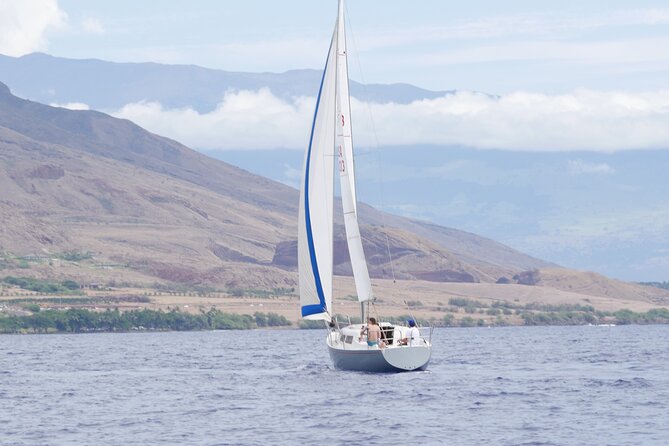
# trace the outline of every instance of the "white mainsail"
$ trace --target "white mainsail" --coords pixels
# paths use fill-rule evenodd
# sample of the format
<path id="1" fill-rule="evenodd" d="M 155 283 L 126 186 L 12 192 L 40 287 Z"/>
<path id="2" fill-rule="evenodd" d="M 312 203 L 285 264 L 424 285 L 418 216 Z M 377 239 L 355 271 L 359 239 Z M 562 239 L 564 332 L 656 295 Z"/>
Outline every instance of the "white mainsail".
<path id="1" fill-rule="evenodd" d="M 305 154 L 302 184 L 300 196 L 298 228 L 298 261 L 300 296 L 302 311 L 302 317 L 312 319 L 330 319 L 329 311 L 331 307 L 332 291 L 334 174 L 336 67 L 336 33 L 333 35 L 318 95 L 308 148 Z"/>
<path id="2" fill-rule="evenodd" d="M 338 168 L 340 176 L 341 194 L 347 242 L 356 288 L 357 295 L 360 302 L 364 302 L 372 299 L 372 289 L 358 223 L 352 136 L 347 57 L 344 18 L 344 1 L 340 0 L 338 18 L 336 29 L 337 39 L 337 92 L 336 96 L 337 112 L 337 147 L 339 163 Z"/>
<path id="3" fill-rule="evenodd" d="M 348 247 L 359 301 L 364 302 L 372 299 L 371 285 L 358 225 L 351 125 L 347 59 L 344 26 L 344 0 L 340 0 L 338 17 L 331 43 L 319 91 L 309 144 L 305 155 L 299 209 L 298 236 L 298 260 L 300 295 L 302 317 L 312 319 L 330 319 L 332 293 L 334 172 L 335 146 L 337 151 L 343 210 Z"/>

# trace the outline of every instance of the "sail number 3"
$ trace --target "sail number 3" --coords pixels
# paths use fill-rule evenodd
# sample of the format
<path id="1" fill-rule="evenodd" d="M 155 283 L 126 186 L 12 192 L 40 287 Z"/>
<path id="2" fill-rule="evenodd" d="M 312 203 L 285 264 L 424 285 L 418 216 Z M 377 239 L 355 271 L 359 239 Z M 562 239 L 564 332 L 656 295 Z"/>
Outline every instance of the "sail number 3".
<path id="1" fill-rule="evenodd" d="M 346 171 L 344 158 L 343 157 L 342 148 L 340 144 L 339 147 L 339 168 L 340 172 L 344 172 Z M 345 125 L 345 119 L 344 114 L 341 114 L 341 123 L 342 129 Z"/>

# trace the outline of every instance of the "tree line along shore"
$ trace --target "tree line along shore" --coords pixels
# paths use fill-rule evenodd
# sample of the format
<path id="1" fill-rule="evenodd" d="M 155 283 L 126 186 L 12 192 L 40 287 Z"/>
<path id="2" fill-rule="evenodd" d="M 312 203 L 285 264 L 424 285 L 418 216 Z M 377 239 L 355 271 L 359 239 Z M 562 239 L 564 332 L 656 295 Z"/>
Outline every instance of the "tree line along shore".
<path id="1" fill-rule="evenodd" d="M 0 333 L 7 334 L 34 333 L 76 333 L 99 332 L 162 331 L 242 330 L 261 328 L 293 327 L 293 323 L 281 315 L 271 312 L 256 312 L 252 315 L 228 313 L 213 308 L 207 311 L 203 310 L 196 314 L 183 312 L 176 308 L 168 311 L 145 309 L 139 309 L 121 312 L 117 309 L 108 309 L 104 311 L 95 311 L 87 309 L 46 310 L 40 311 L 39 305 L 31 304 L 24 307 L 33 314 L 25 315 L 0 315 Z M 523 314 L 524 325 L 583 325 L 594 324 L 603 320 L 588 312 L 563 310 L 527 313 Z M 618 325 L 635 324 L 660 324 L 669 323 L 669 310 L 662 308 L 639 313 L 628 310 L 620 310 L 600 317 L 605 317 L 606 323 Z M 451 327 L 498 326 L 511 325 L 500 316 L 492 320 L 468 316 L 459 320 L 448 315 L 441 319 L 418 319 L 420 325 Z M 298 328 L 308 329 L 325 328 L 322 321 L 305 321 L 298 322 Z M 407 315 L 393 318 L 384 318 L 387 322 L 401 323 L 411 316 Z M 360 319 L 350 318 L 351 322 L 358 323 Z"/>
<path id="2" fill-rule="evenodd" d="M 104 311 L 94 311 L 86 309 L 51 310 L 39 311 L 39 307 L 33 306 L 28 308 L 34 312 L 29 315 L 16 315 L 0 316 L 0 333 L 67 333 L 100 332 L 157 331 L 184 331 L 249 329 L 269 327 L 284 327 L 292 325 L 285 317 L 271 312 L 267 313 L 257 312 L 252 315 L 225 313 L 215 309 L 193 314 L 174 309 L 168 311 L 145 309 L 134 310 L 121 312 L 117 309 L 108 309 Z"/>
<path id="3" fill-rule="evenodd" d="M 0 279 L 0 333 L 52 333 L 214 330 L 267 328 L 281 327 L 324 328 L 322 321 L 301 320 L 294 322 L 275 312 L 244 314 L 224 312 L 219 309 L 220 303 L 212 303 L 212 297 L 220 298 L 223 294 L 229 299 L 243 299 L 248 297 L 271 301 L 288 298 L 287 303 L 297 298 L 294 289 L 254 290 L 236 289 L 228 292 L 206 290 L 186 291 L 182 290 L 127 292 L 97 290 L 93 293 L 71 280 L 57 281 L 25 277 L 6 276 Z M 656 308 L 642 313 L 624 309 L 601 311 L 588 304 L 550 304 L 535 302 L 525 303 L 502 300 L 492 302 L 460 297 L 451 297 L 435 306 L 425 305 L 419 300 L 405 302 L 408 312 L 417 312 L 418 317 L 408 314 L 393 316 L 379 314 L 381 320 L 400 324 L 410 318 L 418 320 L 421 325 L 452 327 L 527 325 L 665 324 L 669 322 L 669 308 Z M 148 307 L 156 304 L 155 300 L 166 294 L 172 296 L 179 295 L 200 298 L 210 298 L 208 305 L 203 299 L 198 312 L 180 310 L 178 304 L 166 310 Z M 340 315 L 340 319 L 359 324 L 359 318 Z M 206 310 L 204 305 L 212 307 Z"/>

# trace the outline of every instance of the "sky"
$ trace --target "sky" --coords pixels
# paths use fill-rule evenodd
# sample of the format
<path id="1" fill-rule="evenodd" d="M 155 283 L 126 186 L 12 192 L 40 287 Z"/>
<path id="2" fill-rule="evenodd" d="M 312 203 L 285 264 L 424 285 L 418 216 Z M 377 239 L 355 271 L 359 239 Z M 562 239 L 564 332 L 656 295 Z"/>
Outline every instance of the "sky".
<path id="1" fill-rule="evenodd" d="M 556 94 L 581 89 L 644 91 L 666 88 L 669 66 L 669 5 L 666 0 L 610 1 L 599 0 L 577 1 L 469 1 L 423 0 L 416 2 L 393 0 L 353 0 L 347 1 L 349 41 L 353 55 L 351 77 L 371 83 L 403 82 L 434 90 L 460 89 L 497 94 L 522 91 Z M 196 65 L 233 71 L 278 72 L 298 68 L 321 68 L 336 13 L 336 1 L 290 0 L 271 2 L 264 0 L 227 1 L 213 0 L 146 0 L 141 2 L 126 0 L 108 2 L 84 0 L 0 0 L 0 53 L 16 56 L 35 51 L 44 51 L 57 56 L 77 58 L 98 58 L 120 62 L 141 61 Z"/>
<path id="2" fill-rule="evenodd" d="M 351 0 L 347 1 L 350 77 L 365 83 L 407 83 L 435 91 L 458 90 L 457 94 L 404 104 L 352 102 L 357 142 L 363 153 L 371 146 L 391 147 L 397 166 L 387 170 L 401 200 L 386 206 L 370 197 L 367 201 L 391 211 L 483 234 L 545 259 L 630 280 L 669 280 L 669 202 L 666 198 L 669 139 L 669 2 L 649 0 L 527 1 Z M 336 1 L 290 0 L 279 2 L 248 0 L 241 2 L 205 0 L 180 1 L 0 0 L 0 53 L 17 57 L 37 50 L 61 57 L 195 65 L 232 71 L 275 72 L 305 68 L 322 69 L 336 13 Z M 156 102 L 137 101 L 108 112 L 225 159 L 237 159 L 243 166 L 293 185 L 296 180 L 315 98 L 281 99 L 268 90 L 225 92 L 215 110 L 200 113 L 192 107 L 170 109 Z M 253 168 L 257 155 L 238 155 L 239 151 L 287 149 L 295 154 L 278 175 L 275 166 Z M 75 108 L 90 108 L 89 104 L 60 104 Z"/>
<path id="3" fill-rule="evenodd" d="M 543 151 L 589 150 L 603 152 L 640 149 L 663 149 L 669 146 L 669 4 L 666 0 L 612 1 L 467 1 L 422 0 L 408 5 L 406 1 L 349 0 L 347 4 L 350 77 L 365 83 L 406 83 L 437 91 L 457 90 L 458 94 L 406 104 L 371 104 L 353 100 L 354 117 L 372 115 L 373 121 L 356 119 L 356 140 L 361 146 L 425 144 L 465 146 L 480 149 Z M 17 57 L 37 50 L 67 58 L 96 58 L 113 61 L 188 64 L 231 71 L 276 72 L 304 68 L 322 69 L 336 13 L 336 1 L 287 0 L 283 2 L 197 0 L 189 2 L 166 0 L 95 2 L 84 0 L 0 0 L 0 53 Z M 285 148 L 301 150 L 315 97 L 286 100 L 275 97 L 271 91 L 227 91 L 214 111 L 200 114 L 191 108 L 169 109 L 156 102 L 130 103 L 120 109 L 104 111 L 135 121 L 153 131 L 170 136 L 192 147 L 219 150 Z M 261 122 L 279 123 L 270 129 L 257 129 Z M 88 104 L 59 104 L 84 109 Z M 243 136 L 250 133 L 258 135 L 252 141 Z"/>

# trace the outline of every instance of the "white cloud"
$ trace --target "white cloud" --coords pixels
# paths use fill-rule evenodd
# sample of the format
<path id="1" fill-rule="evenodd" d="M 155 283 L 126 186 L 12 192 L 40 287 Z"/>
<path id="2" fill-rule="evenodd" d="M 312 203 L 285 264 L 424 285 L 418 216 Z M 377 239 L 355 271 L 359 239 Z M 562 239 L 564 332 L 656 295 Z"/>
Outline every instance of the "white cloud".
<path id="1" fill-rule="evenodd" d="M 60 104 L 56 103 L 50 103 L 49 105 L 53 107 L 57 107 L 64 108 L 72 110 L 90 110 L 90 108 L 88 104 L 77 102 L 73 102 L 71 103 Z"/>
<path id="2" fill-rule="evenodd" d="M 83 20 L 81 25 L 84 32 L 88 34 L 92 34 L 101 35 L 105 33 L 104 27 L 99 19 L 88 17 Z"/>
<path id="3" fill-rule="evenodd" d="M 497 97 L 465 92 L 429 100 L 416 101 L 410 104 L 370 104 L 381 143 L 398 145 L 423 144 L 458 145 L 480 148 L 545 151 L 578 150 L 610 151 L 643 148 L 669 148 L 669 90 L 638 94 L 615 92 L 600 92 L 581 90 L 569 94 L 551 95 L 520 92 Z"/>
<path id="4" fill-rule="evenodd" d="M 592 174 L 612 174 L 616 172 L 615 168 L 606 163 L 588 163 L 578 159 L 568 161 L 568 170 L 571 175 Z"/>
<path id="5" fill-rule="evenodd" d="M 47 46 L 47 36 L 50 31 L 65 28 L 67 21 L 67 15 L 59 8 L 57 0 L 1 0 L 0 5 L 0 53 L 12 56 L 20 56 L 38 50 L 44 50 Z"/>
<path id="6" fill-rule="evenodd" d="M 453 145 L 477 148 L 537 151 L 570 151 L 581 150 L 607 152 L 631 149 L 669 149 L 669 90 L 641 93 L 607 92 L 580 90 L 567 94 L 553 95 L 519 92 L 497 97 L 467 92 L 404 104 L 368 104 L 352 99 L 356 130 L 355 139 L 358 146 L 375 146 L 377 138 L 381 145 L 403 146 L 420 144 Z M 173 138 L 192 147 L 223 150 L 236 149 L 301 148 L 305 146 L 314 106 L 314 98 L 298 98 L 292 101 L 279 99 L 266 89 L 255 91 L 228 92 L 215 110 L 209 113 L 199 113 L 192 109 L 165 109 L 158 103 L 131 103 L 113 114 L 136 122 L 153 132 Z M 575 163 L 572 167 L 582 173 L 606 173 L 611 168 L 601 165 L 593 166 Z M 374 118 L 374 128 L 370 125 L 369 112 Z"/>
<path id="7" fill-rule="evenodd" d="M 276 97 L 267 89 L 262 89 L 256 92 L 248 91 L 228 92 L 215 110 L 209 113 L 199 113 L 191 108 L 177 109 L 165 109 L 157 102 L 145 102 L 129 104 L 113 114 L 118 117 L 129 119 L 154 132 L 175 139 L 192 147 L 212 149 L 246 149 L 295 148 L 304 146 L 308 124 L 313 111 L 313 99 L 301 98 L 289 103 Z"/>

